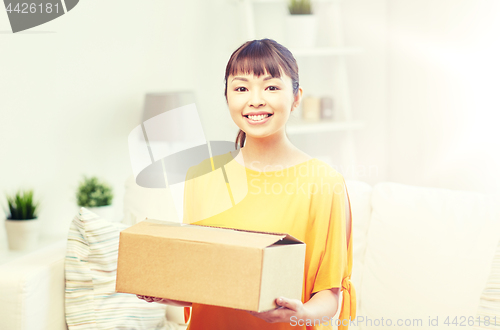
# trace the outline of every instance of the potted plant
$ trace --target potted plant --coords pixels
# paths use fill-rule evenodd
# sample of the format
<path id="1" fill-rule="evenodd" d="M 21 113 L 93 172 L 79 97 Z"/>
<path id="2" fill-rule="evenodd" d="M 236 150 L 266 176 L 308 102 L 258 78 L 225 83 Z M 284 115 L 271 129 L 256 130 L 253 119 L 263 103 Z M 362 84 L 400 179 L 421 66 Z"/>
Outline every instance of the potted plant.
<path id="1" fill-rule="evenodd" d="M 92 177 L 88 177 L 84 176 L 82 181 L 79 184 L 76 195 L 78 206 L 87 208 L 90 211 L 110 221 L 115 221 L 113 205 L 112 206 L 113 194 L 111 186 L 94 176 Z"/>
<path id="2" fill-rule="evenodd" d="M 5 221 L 5 225 L 7 234 L 9 249 L 12 250 L 27 250 L 35 248 L 38 242 L 40 230 L 40 221 L 37 216 L 37 211 L 39 203 L 34 201 L 33 196 L 33 190 L 28 190 L 24 191 L 20 190 L 14 195 L 7 195 L 8 206 L 10 214 Z"/>
<path id="3" fill-rule="evenodd" d="M 317 17 L 313 14 L 310 0 L 289 0 L 288 6 L 289 12 L 287 19 L 287 37 L 288 47 L 307 48 L 311 48 L 316 46 L 317 26 Z"/>

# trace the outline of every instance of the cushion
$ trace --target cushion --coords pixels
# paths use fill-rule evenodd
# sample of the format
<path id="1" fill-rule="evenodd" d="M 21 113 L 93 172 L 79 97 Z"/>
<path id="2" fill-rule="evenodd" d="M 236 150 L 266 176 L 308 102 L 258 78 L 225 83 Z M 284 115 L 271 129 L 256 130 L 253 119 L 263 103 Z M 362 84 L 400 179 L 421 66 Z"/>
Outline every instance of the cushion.
<path id="1" fill-rule="evenodd" d="M 479 307 L 475 319 L 477 323 L 475 329 L 500 329 L 500 241 L 496 249 L 495 255 L 492 262 L 489 278 L 480 298 Z"/>
<path id="2" fill-rule="evenodd" d="M 361 288 L 363 294 L 359 314 L 371 319 L 392 319 L 395 323 L 397 318 L 422 319 L 426 327 L 429 317 L 439 317 L 439 327 L 449 328 L 443 323 L 447 316 L 475 316 L 477 309 L 480 295 L 486 283 L 491 263 L 500 234 L 500 205 L 498 197 L 473 192 L 412 186 L 388 182 L 375 184 L 372 194 L 372 214 L 367 240 L 367 246 Z M 412 328 L 423 328 L 416 325 Z"/>
<path id="3" fill-rule="evenodd" d="M 110 222 L 102 218 L 82 207 L 78 215 L 73 219 L 69 231 L 65 261 L 65 303 L 66 321 L 69 329 L 177 329 L 177 325 L 166 320 L 165 315 L 166 304 L 151 303 L 138 299 L 136 295 L 115 292 L 115 287 L 118 251 L 119 232 L 129 226 L 123 224 Z"/>

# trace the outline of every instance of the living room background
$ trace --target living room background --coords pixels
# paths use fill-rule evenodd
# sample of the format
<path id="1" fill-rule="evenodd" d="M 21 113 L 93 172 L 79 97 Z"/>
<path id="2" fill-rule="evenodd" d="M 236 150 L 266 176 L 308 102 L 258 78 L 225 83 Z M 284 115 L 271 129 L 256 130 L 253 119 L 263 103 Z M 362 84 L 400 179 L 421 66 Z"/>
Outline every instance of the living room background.
<path id="1" fill-rule="evenodd" d="M 21 187 L 32 187 L 42 200 L 40 212 L 44 234 L 66 235 L 69 223 L 77 210 L 74 196 L 78 181 L 83 173 L 98 175 L 107 179 L 115 190 L 115 207 L 121 213 L 125 180 L 131 173 L 126 136 L 140 121 L 144 94 L 155 91 L 193 89 L 198 99 L 198 108 L 207 140 L 234 140 L 237 130 L 228 113 L 223 94 L 223 76 L 226 63 L 232 49 L 245 42 L 240 1 L 165 1 L 155 0 L 142 4 L 113 1 L 101 3 L 98 9 L 85 1 L 65 16 L 33 29 L 15 34 L 10 34 L 6 13 L 0 11 L 1 48 L 0 57 L 1 118 L 0 145 L 3 160 L 0 164 L 0 197 Z M 355 132 L 358 178 L 371 184 L 383 181 L 492 193 L 500 191 L 500 177 L 496 170 L 500 162 L 496 152 L 500 138 L 494 126 L 498 119 L 499 101 L 496 97 L 500 41 L 497 35 L 500 7 L 496 1 L 444 1 L 352 0 L 342 2 L 345 44 L 365 48 L 364 52 L 347 59 L 352 104 L 354 118 L 367 123 L 366 128 Z M 341 134 L 306 136 L 300 145 L 313 146 L 326 138 L 334 144 Z M 259 38 L 274 37 L 272 29 L 261 31 Z M 0 241 L 5 244 L 4 227 L 0 226 Z M 305 67 L 300 74 L 307 75 Z"/>

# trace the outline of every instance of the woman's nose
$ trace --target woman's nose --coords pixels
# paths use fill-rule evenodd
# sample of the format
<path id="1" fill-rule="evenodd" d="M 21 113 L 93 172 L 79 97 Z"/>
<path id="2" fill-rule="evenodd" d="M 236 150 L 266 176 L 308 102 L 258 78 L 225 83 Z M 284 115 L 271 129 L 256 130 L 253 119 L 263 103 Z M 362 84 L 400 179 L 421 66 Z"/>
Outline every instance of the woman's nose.
<path id="1" fill-rule="evenodd" d="M 249 103 L 251 106 L 258 107 L 262 105 L 265 105 L 265 101 L 260 91 L 252 91 L 251 94 L 250 98 Z"/>

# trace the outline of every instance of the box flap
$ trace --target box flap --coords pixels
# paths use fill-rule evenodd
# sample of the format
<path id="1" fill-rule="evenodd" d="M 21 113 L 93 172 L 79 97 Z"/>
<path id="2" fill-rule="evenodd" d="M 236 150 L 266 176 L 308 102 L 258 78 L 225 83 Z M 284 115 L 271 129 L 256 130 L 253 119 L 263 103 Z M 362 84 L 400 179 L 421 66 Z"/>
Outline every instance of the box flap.
<path id="1" fill-rule="evenodd" d="M 282 238 L 274 243 L 278 244 L 282 244 L 299 243 L 303 243 L 303 242 L 289 234 L 285 233 L 272 232 L 262 231 L 256 231 L 240 229 L 230 228 L 232 230 L 246 232 L 267 234 L 281 236 Z M 195 225 L 198 226 L 209 227 L 216 228 L 229 229 L 229 228 L 213 226 L 205 225 Z"/>
<path id="2" fill-rule="evenodd" d="M 287 234 L 279 233 L 270 233 L 250 231 L 208 226 L 185 224 L 167 221 L 162 221 L 151 219 L 147 219 L 124 230 L 123 232 L 141 235 L 147 235 L 159 237 L 213 244 L 224 244 L 243 247 L 264 248 L 276 243 L 283 244 L 295 243 L 300 241 Z M 211 231 L 210 235 L 207 235 L 207 231 Z"/>

